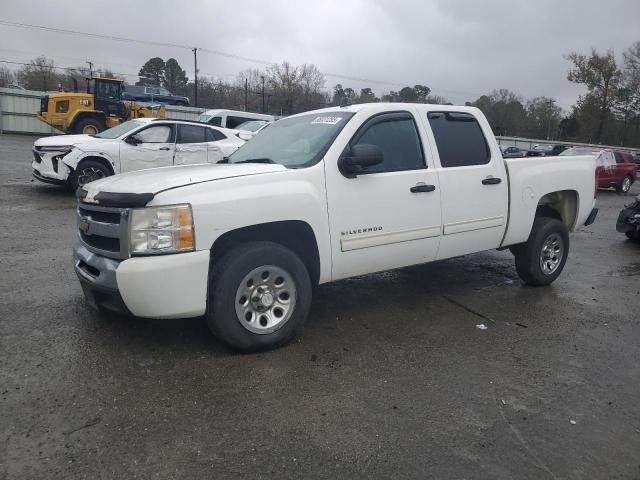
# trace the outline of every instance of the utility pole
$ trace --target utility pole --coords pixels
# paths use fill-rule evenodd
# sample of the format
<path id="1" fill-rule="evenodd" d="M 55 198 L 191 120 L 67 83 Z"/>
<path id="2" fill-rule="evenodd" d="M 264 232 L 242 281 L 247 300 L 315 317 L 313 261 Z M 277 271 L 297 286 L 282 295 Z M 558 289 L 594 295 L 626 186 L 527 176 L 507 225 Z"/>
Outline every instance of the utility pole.
<path id="1" fill-rule="evenodd" d="M 551 127 L 552 109 L 554 101 L 553 99 L 552 99 L 547 102 L 549 106 L 548 125 L 547 140 L 550 140 L 551 132 Z"/>
<path id="2" fill-rule="evenodd" d="M 262 112 L 264 115 L 265 111 L 265 76 L 263 75 L 261 76 L 262 86 Z"/>
<path id="3" fill-rule="evenodd" d="M 195 74 L 194 81 L 194 106 L 197 107 L 198 105 L 198 78 L 197 57 L 197 49 L 195 46 L 192 51 L 193 51 L 194 57 L 194 70 Z"/>
<path id="4" fill-rule="evenodd" d="M 247 111 L 248 111 L 248 78 L 245 78 L 245 106 L 244 110 Z"/>
<path id="5" fill-rule="evenodd" d="M 88 63 L 90 70 L 90 77 L 93 77 L 93 73 L 92 69 L 93 63 L 92 61 L 86 61 L 86 63 Z"/>

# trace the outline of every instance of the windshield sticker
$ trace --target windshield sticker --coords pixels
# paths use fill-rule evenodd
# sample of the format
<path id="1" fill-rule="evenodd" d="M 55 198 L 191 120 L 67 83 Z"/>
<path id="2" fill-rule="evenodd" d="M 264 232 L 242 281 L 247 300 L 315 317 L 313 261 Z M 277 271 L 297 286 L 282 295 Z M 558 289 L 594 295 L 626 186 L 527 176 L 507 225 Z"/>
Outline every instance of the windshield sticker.
<path id="1" fill-rule="evenodd" d="M 342 117 L 328 116 L 324 116 L 322 117 L 316 117 L 310 124 L 314 124 L 336 125 L 338 123 L 342 120 Z"/>

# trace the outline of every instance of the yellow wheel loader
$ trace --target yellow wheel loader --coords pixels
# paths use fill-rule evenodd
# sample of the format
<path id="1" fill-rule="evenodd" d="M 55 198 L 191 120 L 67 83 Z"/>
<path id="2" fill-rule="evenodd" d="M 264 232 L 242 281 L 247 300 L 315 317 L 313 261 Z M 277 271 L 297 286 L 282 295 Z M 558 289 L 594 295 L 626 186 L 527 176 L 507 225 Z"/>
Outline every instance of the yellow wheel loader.
<path id="1" fill-rule="evenodd" d="M 139 103 L 122 101 L 123 82 L 119 80 L 106 78 L 87 78 L 87 93 L 77 93 L 77 84 L 74 92 L 60 92 L 50 93 L 42 97 L 38 118 L 44 122 L 66 133 L 95 134 L 132 118 L 151 117 L 163 118 L 167 115 L 165 105 L 155 105 L 151 106 Z"/>

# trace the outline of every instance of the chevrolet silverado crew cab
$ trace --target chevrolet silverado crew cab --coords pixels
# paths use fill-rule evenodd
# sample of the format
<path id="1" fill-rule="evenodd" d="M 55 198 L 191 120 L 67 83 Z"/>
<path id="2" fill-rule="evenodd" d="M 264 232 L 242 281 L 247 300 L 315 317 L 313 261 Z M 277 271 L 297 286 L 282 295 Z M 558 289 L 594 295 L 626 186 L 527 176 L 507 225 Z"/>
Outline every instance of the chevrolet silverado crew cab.
<path id="1" fill-rule="evenodd" d="M 295 336 L 306 321 L 314 285 L 365 274 L 454 257 L 490 249 L 510 249 L 515 257 L 516 270 L 525 284 L 541 286 L 552 283 L 563 269 L 569 250 L 569 232 L 595 220 L 595 162 L 593 156 L 504 159 L 484 115 L 474 107 L 377 103 L 319 110 L 287 117 L 270 126 L 232 155 L 227 164 L 168 167 L 122 174 L 92 182 L 78 190 L 79 241 L 74 250 L 75 270 L 90 305 L 142 317 L 167 318 L 205 316 L 211 330 L 227 345 L 246 351 L 277 347 Z"/>

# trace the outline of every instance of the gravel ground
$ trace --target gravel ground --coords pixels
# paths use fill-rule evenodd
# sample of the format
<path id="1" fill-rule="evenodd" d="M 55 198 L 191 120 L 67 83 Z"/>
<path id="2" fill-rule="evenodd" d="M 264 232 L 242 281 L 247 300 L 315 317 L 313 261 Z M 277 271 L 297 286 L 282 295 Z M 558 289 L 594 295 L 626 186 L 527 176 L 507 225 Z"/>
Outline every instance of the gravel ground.
<path id="1" fill-rule="evenodd" d="M 600 213 L 595 224 L 573 233 L 570 257 L 562 275 L 551 287 L 534 289 L 520 285 L 509 252 L 490 252 L 324 285 L 316 290 L 308 327 L 300 338 L 278 351 L 243 356 L 226 350 L 208 332 L 202 319 L 169 321 L 97 316 L 86 306 L 71 264 L 71 249 L 75 236 L 74 198 L 68 191 L 30 179 L 30 148 L 33 137 L 0 135 L 0 391 L 0 479 L 247 478 L 309 478 L 640 479 L 640 248 L 615 231 L 615 220 L 622 205 L 632 198 L 609 191 L 598 192 Z"/>

